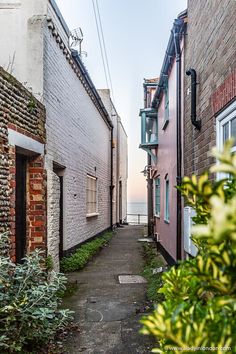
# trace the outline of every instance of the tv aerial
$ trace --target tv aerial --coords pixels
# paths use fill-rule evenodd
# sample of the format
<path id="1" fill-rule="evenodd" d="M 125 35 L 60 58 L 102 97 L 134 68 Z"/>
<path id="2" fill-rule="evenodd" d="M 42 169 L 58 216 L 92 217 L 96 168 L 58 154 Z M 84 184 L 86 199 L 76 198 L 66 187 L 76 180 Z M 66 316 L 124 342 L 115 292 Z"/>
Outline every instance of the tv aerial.
<path id="1" fill-rule="evenodd" d="M 87 52 L 82 51 L 82 47 L 83 35 L 82 29 L 80 27 L 75 29 L 70 32 L 69 44 L 70 48 L 77 49 L 75 48 L 79 47 L 79 55 L 81 56 L 82 54 L 86 56 L 87 56 Z"/>

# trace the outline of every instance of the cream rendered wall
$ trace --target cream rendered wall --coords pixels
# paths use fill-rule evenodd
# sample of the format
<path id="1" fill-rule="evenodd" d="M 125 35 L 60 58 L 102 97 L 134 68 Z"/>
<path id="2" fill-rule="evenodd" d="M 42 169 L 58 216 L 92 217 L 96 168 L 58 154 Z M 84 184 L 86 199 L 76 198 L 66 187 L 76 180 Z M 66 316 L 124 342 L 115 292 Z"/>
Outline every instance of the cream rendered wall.
<path id="1" fill-rule="evenodd" d="M 30 90 L 39 99 L 41 99 L 43 92 L 43 30 L 46 20 L 48 4 L 48 0 L 39 0 L 35 1 L 29 0 L 0 0 L 0 34 L 1 60 L 0 65 L 14 76 Z"/>
<path id="2" fill-rule="evenodd" d="M 121 215 L 120 215 L 122 222 L 127 220 L 127 190 L 128 168 L 128 140 L 126 132 L 124 128 L 120 119 L 118 120 L 119 126 L 118 125 L 119 135 L 119 143 L 118 141 L 119 147 L 119 181 L 121 181 L 122 185 L 122 194 L 121 198 L 122 200 Z"/>

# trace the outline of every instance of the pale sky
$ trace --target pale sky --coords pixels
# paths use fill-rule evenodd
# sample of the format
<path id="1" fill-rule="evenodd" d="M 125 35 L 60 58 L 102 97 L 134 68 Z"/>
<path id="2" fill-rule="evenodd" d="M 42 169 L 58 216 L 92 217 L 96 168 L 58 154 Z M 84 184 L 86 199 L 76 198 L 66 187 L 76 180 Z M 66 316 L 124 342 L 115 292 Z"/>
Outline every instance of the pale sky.
<path id="1" fill-rule="evenodd" d="M 143 79 L 157 77 L 159 76 L 173 22 L 179 13 L 186 9 L 188 0 L 98 0 L 110 69 L 116 107 L 128 135 L 129 165 L 128 194 L 128 202 L 141 202 L 146 201 L 146 178 L 139 172 L 144 169 L 147 160 L 146 153 L 139 148 L 140 140 L 140 124 L 139 109 L 143 107 Z M 92 0 L 56 0 L 64 18 L 70 30 L 81 27 L 84 37 L 82 44 L 82 50 L 87 52 L 88 56 L 82 58 L 97 89 L 107 88 L 99 46 L 98 38 L 93 10 Z"/>

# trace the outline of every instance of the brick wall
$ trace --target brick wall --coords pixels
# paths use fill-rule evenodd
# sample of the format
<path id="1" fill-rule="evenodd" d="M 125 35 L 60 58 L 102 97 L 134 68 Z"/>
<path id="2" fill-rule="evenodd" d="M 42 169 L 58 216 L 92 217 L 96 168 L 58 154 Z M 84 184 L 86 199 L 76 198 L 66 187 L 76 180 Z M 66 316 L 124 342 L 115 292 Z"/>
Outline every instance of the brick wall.
<path id="1" fill-rule="evenodd" d="M 45 28 L 44 46 L 44 96 L 47 113 L 47 169 L 50 174 L 53 170 L 53 164 L 64 167 L 63 178 L 63 189 L 64 198 L 63 212 L 64 216 L 63 235 L 64 239 L 63 246 L 65 252 L 89 238 L 94 236 L 110 227 L 110 175 L 111 171 L 110 150 L 110 137 L 111 131 L 84 85 L 84 81 L 73 60 L 65 49 L 62 41 L 63 31 L 59 25 L 55 31 L 55 26 L 50 20 L 49 28 Z M 98 215 L 93 217 L 86 217 L 86 182 L 87 174 L 96 176 L 98 181 Z M 48 229 L 48 238 L 55 237 L 56 233 Z M 48 202 L 51 203 L 53 196 L 49 194 Z M 51 223 L 49 214 L 49 224 Z"/>
<path id="2" fill-rule="evenodd" d="M 190 120 L 191 108 L 191 95 L 187 93 L 190 86 L 190 77 L 185 76 L 185 91 L 184 95 L 185 99 L 184 118 L 184 171 L 185 175 L 200 174 L 211 165 L 214 161 L 210 154 L 210 150 L 216 144 L 215 115 L 231 101 L 235 98 L 236 94 L 235 89 L 236 49 L 235 32 L 236 34 L 236 4 L 234 0 L 226 0 L 222 2 L 221 0 L 188 0 L 188 23 L 186 39 L 185 60 L 185 70 L 191 67 L 196 70 L 197 76 L 197 118 L 201 119 L 202 125 L 200 132 L 193 127 Z"/>
<path id="3" fill-rule="evenodd" d="M 16 146 L 9 143 L 8 135 L 9 129 L 43 144 L 45 143 L 45 110 L 42 104 L 35 99 L 14 77 L 10 75 L 0 68 L 0 187 L 0 234 L 5 231 L 10 233 L 12 247 L 11 254 L 13 259 L 15 259 L 15 198 L 16 184 L 15 177 L 16 169 L 15 165 L 16 153 Z M 31 250 L 39 246 L 45 246 L 46 236 L 46 176 L 44 168 L 44 160 L 43 156 L 35 156 L 28 157 L 27 171 L 27 250 Z"/>

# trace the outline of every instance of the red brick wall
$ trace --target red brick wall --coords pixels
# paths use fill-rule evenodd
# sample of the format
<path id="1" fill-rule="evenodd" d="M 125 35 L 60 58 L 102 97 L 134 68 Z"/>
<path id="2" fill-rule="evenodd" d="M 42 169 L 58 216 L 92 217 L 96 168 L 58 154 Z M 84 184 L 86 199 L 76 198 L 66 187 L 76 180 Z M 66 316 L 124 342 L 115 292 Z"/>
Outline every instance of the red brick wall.
<path id="1" fill-rule="evenodd" d="M 217 113 L 221 110 L 236 97 L 236 67 L 232 72 L 226 79 L 211 96 L 212 110 L 213 114 Z"/>
<path id="2" fill-rule="evenodd" d="M 29 241 L 29 250 L 33 250 L 37 247 L 46 247 L 45 241 L 46 229 L 46 174 L 44 168 L 44 159 L 40 156 L 36 158 L 32 158 L 28 165 L 28 177 L 29 181 L 28 202 L 28 213 Z"/>
<path id="3" fill-rule="evenodd" d="M 191 123 L 190 119 L 191 111 L 191 96 L 187 93 L 191 82 L 190 77 L 185 76 L 184 85 L 185 94 L 184 95 L 184 175 L 200 174 L 215 162 L 210 153 L 212 148 L 216 143 L 216 136 L 215 125 L 216 119 L 215 115 L 231 101 L 236 97 L 235 88 L 236 48 L 235 34 L 236 32 L 236 4 L 234 0 L 208 0 L 204 1 L 200 0 L 188 0 L 188 22 L 186 39 L 185 58 L 185 70 L 191 67 L 196 70 L 197 76 L 197 118 L 201 120 L 202 126 L 200 132 L 195 129 Z"/>
<path id="4" fill-rule="evenodd" d="M 44 106 L 39 102 L 13 77 L 0 68 L 0 233 L 8 232 L 11 240 L 11 255 L 13 260 L 15 260 L 15 250 L 16 246 L 15 231 L 15 213 L 16 183 L 15 179 L 16 171 L 15 163 L 16 159 L 16 151 L 15 146 L 10 146 L 8 142 L 8 128 L 12 129 L 24 135 L 44 144 L 46 139 L 45 122 L 46 117 Z M 37 247 L 41 247 L 45 248 L 46 244 L 46 172 L 44 169 L 44 156 L 35 156 L 33 157 L 28 157 L 27 168 L 27 251 L 33 250 Z"/>

